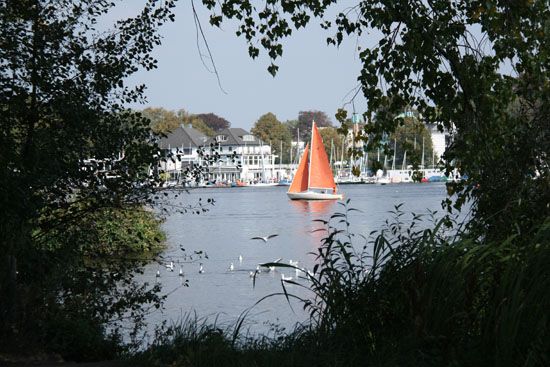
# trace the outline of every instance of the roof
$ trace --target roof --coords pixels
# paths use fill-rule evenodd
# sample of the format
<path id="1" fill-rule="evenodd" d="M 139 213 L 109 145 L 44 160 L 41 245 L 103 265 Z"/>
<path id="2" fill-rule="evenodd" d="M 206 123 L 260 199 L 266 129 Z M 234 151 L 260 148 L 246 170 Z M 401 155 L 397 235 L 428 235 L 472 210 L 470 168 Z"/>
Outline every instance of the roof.
<path id="1" fill-rule="evenodd" d="M 204 145 L 208 138 L 207 136 L 203 134 L 199 131 L 191 127 L 186 127 L 181 125 L 179 127 L 165 137 L 161 138 L 158 143 L 161 149 L 168 149 L 174 147 L 198 147 Z"/>
<path id="2" fill-rule="evenodd" d="M 254 146 L 261 145 L 260 140 L 245 130 L 241 128 L 228 128 L 216 133 L 216 135 L 208 140 L 206 143 L 208 145 L 212 143 L 217 145 L 218 144 L 222 146 L 241 146 L 245 145 L 250 146 Z M 224 136 L 227 140 L 220 141 L 216 140 L 218 136 Z M 251 140 L 243 140 L 243 136 L 251 136 Z"/>

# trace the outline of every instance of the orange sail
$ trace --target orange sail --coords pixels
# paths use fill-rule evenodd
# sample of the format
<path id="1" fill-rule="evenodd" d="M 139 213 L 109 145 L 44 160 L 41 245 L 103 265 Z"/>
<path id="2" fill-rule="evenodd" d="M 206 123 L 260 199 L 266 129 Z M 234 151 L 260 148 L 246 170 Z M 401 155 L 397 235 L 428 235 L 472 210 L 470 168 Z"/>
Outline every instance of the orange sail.
<path id="1" fill-rule="evenodd" d="M 309 164 L 308 160 L 309 150 L 309 144 L 307 144 L 304 151 L 302 156 L 297 170 L 294 177 L 291 185 L 288 192 L 302 192 L 308 190 L 308 182 Z"/>
<path id="2" fill-rule="evenodd" d="M 336 193 L 336 186 L 333 175 L 325 149 L 322 140 L 322 138 L 316 126 L 315 122 L 313 122 L 312 130 L 311 147 L 310 169 L 309 182 L 309 188 L 322 189 L 331 189 Z"/>

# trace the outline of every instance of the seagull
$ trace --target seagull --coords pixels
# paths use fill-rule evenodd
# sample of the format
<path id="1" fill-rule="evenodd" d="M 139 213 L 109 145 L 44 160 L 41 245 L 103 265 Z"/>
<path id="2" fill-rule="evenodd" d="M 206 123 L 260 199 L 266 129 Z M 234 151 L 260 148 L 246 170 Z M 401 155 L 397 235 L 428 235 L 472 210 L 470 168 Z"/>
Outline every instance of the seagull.
<path id="1" fill-rule="evenodd" d="M 289 265 L 296 267 L 297 267 L 299 262 L 297 261 L 293 261 L 291 258 L 289 261 Z"/>
<path id="2" fill-rule="evenodd" d="M 156 275 L 157 278 L 161 277 L 160 276 L 160 272 L 161 271 L 157 270 Z"/>
<path id="3" fill-rule="evenodd" d="M 204 273 L 203 265 L 201 262 L 199 268 L 199 272 L 200 274 Z"/>
<path id="4" fill-rule="evenodd" d="M 273 234 L 263 237 L 257 236 L 259 237 L 252 237 L 251 240 L 261 240 L 265 242 L 263 243 L 267 243 L 269 239 L 273 238 L 278 236 L 278 234 Z"/>
<path id="5" fill-rule="evenodd" d="M 233 262 L 231 262 L 229 267 L 228 270 L 229 271 L 233 271 L 234 270 L 234 266 Z"/>
<path id="6" fill-rule="evenodd" d="M 242 264 L 243 258 L 243 256 L 241 255 L 239 255 L 239 263 Z"/>
<path id="7" fill-rule="evenodd" d="M 184 275 L 182 267 L 180 267 L 179 272 L 179 276 L 182 277 Z"/>
<path id="8" fill-rule="evenodd" d="M 167 269 L 168 270 L 172 272 L 174 271 L 174 266 L 173 261 L 169 261 L 171 262 L 169 264 L 165 264 L 165 265 Z"/>

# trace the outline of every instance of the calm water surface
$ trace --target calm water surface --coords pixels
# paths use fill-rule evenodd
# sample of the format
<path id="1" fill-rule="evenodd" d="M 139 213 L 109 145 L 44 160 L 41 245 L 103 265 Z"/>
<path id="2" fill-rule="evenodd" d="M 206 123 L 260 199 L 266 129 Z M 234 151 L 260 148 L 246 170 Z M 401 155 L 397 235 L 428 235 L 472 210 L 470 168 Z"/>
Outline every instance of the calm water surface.
<path id="1" fill-rule="evenodd" d="M 335 212 L 342 211 L 343 207 L 336 202 L 313 202 L 291 201 L 286 198 L 286 187 L 264 188 L 197 189 L 176 199 L 179 204 L 191 204 L 201 199 L 213 198 L 216 204 L 206 213 L 198 215 L 169 214 L 162 228 L 167 232 L 168 247 L 163 256 L 168 261 L 175 261 L 174 272 L 169 272 L 162 265 L 152 264 L 146 268 L 144 280 L 151 282 L 160 281 L 167 296 L 164 310 L 149 315 L 152 324 L 164 320 L 175 322 L 189 312 L 196 313 L 199 317 L 218 318 L 219 323 L 232 325 L 242 312 L 252 306 L 264 296 L 281 291 L 281 274 L 296 277 L 292 269 L 259 274 L 254 288 L 249 273 L 260 263 L 282 258 L 282 262 L 298 261 L 301 267 L 312 268 L 315 259 L 309 252 L 316 252 L 324 233 L 320 231 L 312 232 L 322 226 L 313 219 L 327 219 Z M 366 235 L 382 225 L 397 204 L 404 203 L 402 209 L 407 212 L 426 213 L 430 210 L 442 212 L 441 202 L 446 196 L 445 184 L 432 183 L 428 184 L 348 185 L 341 187 L 346 199 L 351 199 L 350 206 L 361 211 L 349 213 L 353 232 Z M 291 308 L 283 296 L 269 298 L 252 308 L 247 318 L 247 325 L 251 332 L 268 333 L 270 322 L 291 328 L 296 322 L 306 321 L 307 316 L 300 304 L 293 302 Z M 193 262 L 185 261 L 181 246 L 187 254 L 197 251 L 207 252 L 208 258 Z M 308 297 L 307 290 L 289 284 L 288 291 L 302 297 Z M 266 244 L 250 237 L 279 234 Z M 177 276 L 181 265 L 185 274 L 184 278 Z M 204 273 L 199 273 L 199 262 L 203 263 Z M 234 272 L 228 271 L 231 262 L 235 266 Z M 189 281 L 189 287 L 182 286 L 184 279 Z M 158 269 L 161 274 L 160 279 L 155 276 Z M 244 259 L 239 263 L 239 254 Z"/>

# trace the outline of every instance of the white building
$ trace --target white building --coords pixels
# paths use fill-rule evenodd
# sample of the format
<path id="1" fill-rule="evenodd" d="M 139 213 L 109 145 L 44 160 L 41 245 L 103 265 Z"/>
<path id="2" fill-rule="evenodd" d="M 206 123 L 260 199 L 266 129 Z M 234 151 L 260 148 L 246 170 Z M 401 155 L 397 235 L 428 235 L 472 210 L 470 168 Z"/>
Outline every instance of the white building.
<path id="1" fill-rule="evenodd" d="M 227 128 L 220 132 L 215 136 L 206 142 L 206 147 L 216 147 L 221 157 L 220 161 L 211 166 L 209 170 L 209 179 L 224 182 L 235 182 L 238 180 L 245 182 L 273 182 L 277 180 L 277 174 L 276 170 L 278 167 L 275 163 L 276 157 L 271 151 L 271 146 L 264 143 L 254 136 L 245 130 L 240 128 Z"/>
<path id="2" fill-rule="evenodd" d="M 214 181 L 220 183 L 226 183 L 240 181 L 248 183 L 253 182 L 275 182 L 281 177 L 280 164 L 275 164 L 277 156 L 271 153 L 271 146 L 265 144 L 244 129 L 238 128 L 229 128 L 219 132 L 216 136 L 209 138 L 197 130 L 191 127 L 180 126 L 165 137 L 160 139 L 158 143 L 163 153 L 163 158 L 159 168 L 166 173 L 168 181 L 183 181 L 182 173 L 193 164 L 204 166 L 205 160 L 199 155 L 198 151 L 201 147 L 206 155 L 219 154 L 219 158 L 209 163 L 204 177 L 205 181 Z"/>
<path id="3" fill-rule="evenodd" d="M 174 180 L 179 181 L 182 172 L 193 163 L 199 163 L 199 158 L 198 149 L 206 144 L 208 137 L 192 127 L 186 127 L 182 125 L 176 129 L 165 137 L 160 139 L 158 144 L 164 155 L 159 168 L 169 175 L 169 180 Z"/>

